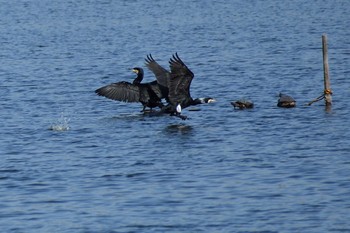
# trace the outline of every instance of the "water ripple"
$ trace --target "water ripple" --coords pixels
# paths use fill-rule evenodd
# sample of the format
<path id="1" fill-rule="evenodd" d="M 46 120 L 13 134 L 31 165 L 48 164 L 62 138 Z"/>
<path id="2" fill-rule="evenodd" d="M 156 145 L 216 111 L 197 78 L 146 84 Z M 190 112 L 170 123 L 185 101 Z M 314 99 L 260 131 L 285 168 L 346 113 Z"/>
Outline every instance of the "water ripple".
<path id="1" fill-rule="evenodd" d="M 348 3 L 344 1 L 184 1 L 64 1 L 3 1 L 0 8 L 1 66 L 0 157 L 0 225 L 3 232 L 344 232 L 349 231 L 349 141 L 349 50 Z M 191 85 L 191 96 L 196 97 L 211 96 L 217 99 L 216 103 L 185 109 L 183 114 L 190 118 L 185 121 L 168 115 L 141 113 L 142 105 L 138 103 L 123 103 L 99 97 L 93 91 L 100 86 L 119 81 L 132 81 L 133 75 L 128 68 L 138 66 L 145 68 L 145 82 L 153 81 L 155 77 L 144 65 L 145 55 L 150 53 L 166 68 L 173 52 L 178 53 L 195 75 Z M 308 107 L 303 105 L 323 93 L 321 36 L 325 31 L 328 35 L 330 72 L 332 81 L 333 107 L 327 111 L 322 101 Z M 292 109 L 277 108 L 277 94 L 282 91 L 297 99 L 297 107 Z M 255 106 L 249 111 L 236 111 L 229 102 L 242 98 L 251 99 Z"/>

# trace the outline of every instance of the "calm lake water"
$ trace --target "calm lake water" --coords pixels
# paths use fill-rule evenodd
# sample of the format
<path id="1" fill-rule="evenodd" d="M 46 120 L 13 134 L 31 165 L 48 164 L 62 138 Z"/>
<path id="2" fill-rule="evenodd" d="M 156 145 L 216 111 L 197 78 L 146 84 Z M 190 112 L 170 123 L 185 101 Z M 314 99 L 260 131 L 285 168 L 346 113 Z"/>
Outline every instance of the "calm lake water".
<path id="1" fill-rule="evenodd" d="M 350 119 L 349 115 L 350 85 L 350 1 L 317 1 L 193 0 L 161 1 L 141 0 L 109 1 L 31 0 L 6 1 L 0 0 L 0 79 L 1 93 L 0 128 L 0 232 L 267 232 L 350 232 Z M 149 52 L 163 67 L 168 67 L 168 60 L 176 51 L 195 75 L 191 88 L 192 97 L 215 97 L 216 103 L 183 110 L 190 119 L 185 121 L 171 116 L 152 116 L 140 114 L 141 104 L 116 102 L 95 95 L 94 90 L 104 85 L 122 80 L 131 81 L 134 75 L 129 68 L 136 66 L 144 67 L 144 59 Z M 309 107 L 303 106 L 323 93 L 322 43 L 320 38 L 325 32 L 328 36 L 330 74 L 333 93 L 333 107 L 327 112 L 322 101 Z M 276 107 L 279 91 L 293 96 L 297 102 L 297 108 L 283 109 Z M 229 102 L 241 98 L 251 99 L 257 107 L 247 111 L 234 110 Z M 156 79 L 150 71 L 145 70 L 145 82 Z"/>

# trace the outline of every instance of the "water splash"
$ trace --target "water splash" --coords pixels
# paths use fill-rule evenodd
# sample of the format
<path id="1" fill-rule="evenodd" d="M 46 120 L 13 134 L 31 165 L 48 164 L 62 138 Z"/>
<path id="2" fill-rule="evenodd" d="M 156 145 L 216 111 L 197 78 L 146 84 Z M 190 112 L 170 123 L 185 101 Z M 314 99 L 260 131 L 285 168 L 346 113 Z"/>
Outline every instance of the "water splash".
<path id="1" fill-rule="evenodd" d="M 50 126 L 49 130 L 58 131 L 68 131 L 70 128 L 69 123 L 70 119 L 66 117 L 65 117 L 63 113 L 61 113 L 61 115 L 59 119 L 54 123 Z"/>

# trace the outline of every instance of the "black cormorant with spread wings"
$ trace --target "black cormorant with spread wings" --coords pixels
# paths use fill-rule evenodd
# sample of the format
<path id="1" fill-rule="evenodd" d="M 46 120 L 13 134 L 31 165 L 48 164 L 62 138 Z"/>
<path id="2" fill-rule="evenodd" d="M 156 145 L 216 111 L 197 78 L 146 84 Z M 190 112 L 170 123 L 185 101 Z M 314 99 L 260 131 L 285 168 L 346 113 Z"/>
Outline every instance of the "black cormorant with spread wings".
<path id="1" fill-rule="evenodd" d="M 188 117 L 181 115 L 182 109 L 194 105 L 215 102 L 216 100 L 210 97 L 204 98 L 200 98 L 192 99 L 190 92 L 190 86 L 194 76 L 192 72 L 184 63 L 180 58 L 176 52 L 169 61 L 171 73 L 171 77 L 168 81 L 169 95 L 168 93 L 169 104 L 163 107 L 163 111 L 179 117 L 184 120 Z"/>
<path id="2" fill-rule="evenodd" d="M 161 100 L 162 96 L 162 92 L 159 85 L 157 81 L 146 83 L 141 83 L 143 79 L 144 75 L 143 68 L 136 67 L 132 70 L 138 75 L 132 83 L 124 81 L 119 82 L 110 84 L 102 87 L 96 90 L 95 89 L 95 93 L 99 95 L 110 99 L 115 100 L 126 102 L 141 102 L 143 106 L 143 111 L 145 111 L 146 107 L 152 108 L 157 107 L 163 107 Z"/>

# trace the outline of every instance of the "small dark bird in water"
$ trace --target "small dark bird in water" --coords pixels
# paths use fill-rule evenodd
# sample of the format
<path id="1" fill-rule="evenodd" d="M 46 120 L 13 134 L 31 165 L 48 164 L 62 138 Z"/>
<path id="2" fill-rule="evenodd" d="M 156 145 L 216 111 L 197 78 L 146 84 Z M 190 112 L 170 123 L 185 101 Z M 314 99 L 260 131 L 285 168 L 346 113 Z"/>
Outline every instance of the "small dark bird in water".
<path id="1" fill-rule="evenodd" d="M 282 93 L 281 94 L 280 92 L 279 97 L 277 105 L 278 107 L 291 108 L 295 107 L 296 106 L 296 102 L 292 97 Z"/>
<path id="2" fill-rule="evenodd" d="M 168 80 L 169 96 L 168 94 L 169 103 L 167 106 L 163 107 L 162 111 L 166 112 L 179 117 L 184 120 L 188 117 L 181 115 L 181 110 L 190 106 L 201 104 L 215 102 L 216 100 L 210 97 L 204 98 L 199 98 L 193 99 L 190 94 L 190 87 L 193 77 L 194 79 L 194 75 L 192 72 L 184 63 L 179 57 L 176 52 L 169 61 L 171 73 L 170 79 Z"/>
<path id="3" fill-rule="evenodd" d="M 141 102 L 143 106 L 142 113 L 148 106 L 152 111 L 152 108 L 159 107 L 163 107 L 161 100 L 162 96 L 160 88 L 157 81 L 146 83 L 141 83 L 143 79 L 144 75 L 143 69 L 138 67 L 134 67 L 132 71 L 136 73 L 137 77 L 134 79 L 133 83 L 131 83 L 124 81 L 119 82 L 110 84 L 102 87 L 96 90 L 95 89 L 95 93 L 101 96 L 114 100 L 126 102 Z"/>
<path id="4" fill-rule="evenodd" d="M 240 99 L 242 100 L 238 100 L 230 103 L 234 106 L 235 109 L 249 109 L 254 107 L 254 106 L 253 102 L 249 101 L 250 100 Z"/>

